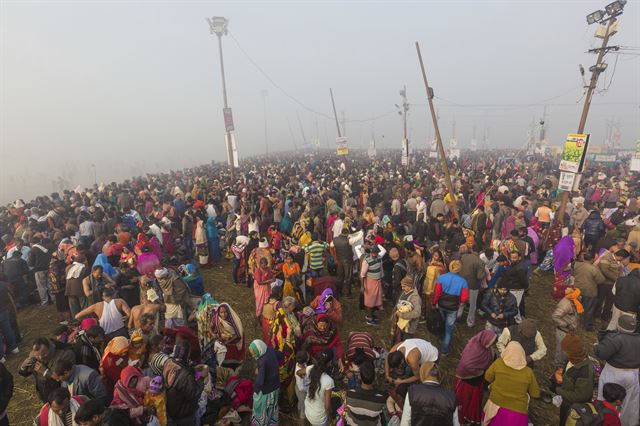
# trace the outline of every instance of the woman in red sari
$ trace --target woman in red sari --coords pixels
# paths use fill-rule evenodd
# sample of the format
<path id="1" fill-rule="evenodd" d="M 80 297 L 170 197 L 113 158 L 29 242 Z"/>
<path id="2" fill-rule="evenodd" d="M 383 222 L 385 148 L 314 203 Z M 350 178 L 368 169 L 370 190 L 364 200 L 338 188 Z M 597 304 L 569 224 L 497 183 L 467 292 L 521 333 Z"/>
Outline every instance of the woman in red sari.
<path id="1" fill-rule="evenodd" d="M 498 336 L 492 330 L 483 330 L 471 338 L 463 350 L 461 356 L 457 369 L 454 382 L 454 386 L 458 407 L 458 415 L 460 425 L 475 426 L 481 424 L 484 381 L 484 373 L 494 360 L 495 356 L 492 346 Z"/>
<path id="2" fill-rule="evenodd" d="M 314 320 L 309 322 L 303 336 L 303 340 L 308 346 L 309 355 L 315 359 L 321 353 L 326 350 L 331 350 L 334 354 L 334 359 L 337 360 L 342 358 L 344 351 L 338 331 L 326 314 L 320 314 L 315 316 Z"/>

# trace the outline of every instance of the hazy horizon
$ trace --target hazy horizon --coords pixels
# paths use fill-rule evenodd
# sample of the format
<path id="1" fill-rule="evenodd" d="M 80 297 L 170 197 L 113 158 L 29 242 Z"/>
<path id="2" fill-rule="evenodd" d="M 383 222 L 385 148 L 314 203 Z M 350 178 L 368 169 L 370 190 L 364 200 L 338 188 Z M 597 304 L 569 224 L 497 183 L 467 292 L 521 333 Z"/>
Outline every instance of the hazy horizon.
<path id="1" fill-rule="evenodd" d="M 93 184 L 95 170 L 98 182 L 122 180 L 132 176 L 226 160 L 218 46 L 204 18 L 221 15 L 229 19 L 229 35 L 222 37 L 229 103 L 233 111 L 240 158 L 265 153 L 263 90 L 269 91 L 266 97 L 268 139 L 270 152 L 291 150 L 307 141 L 318 138 L 322 148 L 334 148 L 336 134 L 328 88 L 333 88 L 340 117 L 346 117 L 346 133 L 351 148 L 366 148 L 373 133 L 380 148 L 399 148 L 403 129 L 393 104 L 400 104 L 399 90 L 406 84 L 410 107 L 409 134 L 413 148 L 425 148 L 433 133 L 414 45 L 419 40 L 435 99 L 444 144 L 452 137 L 454 125 L 459 146 L 467 149 L 475 131 L 479 143 L 487 132 L 491 148 L 524 147 L 532 121 L 541 119 L 546 105 L 547 141 L 558 146 L 566 134 L 576 131 L 582 107 L 583 88 L 577 64 L 588 70 L 597 58 L 585 51 L 601 44 L 584 17 L 593 10 L 602 9 L 609 1 L 546 1 L 334 2 L 187 2 L 115 1 L 110 2 L 2 1 L 0 8 L 0 203 L 52 192 L 54 180 L 63 175 L 72 186 Z M 608 120 L 616 120 L 622 148 L 633 149 L 640 132 L 640 0 L 629 0 L 610 44 L 624 46 L 623 55 L 607 54 L 608 70 L 601 75 L 586 126 L 594 145 L 601 145 L 606 137 Z"/>

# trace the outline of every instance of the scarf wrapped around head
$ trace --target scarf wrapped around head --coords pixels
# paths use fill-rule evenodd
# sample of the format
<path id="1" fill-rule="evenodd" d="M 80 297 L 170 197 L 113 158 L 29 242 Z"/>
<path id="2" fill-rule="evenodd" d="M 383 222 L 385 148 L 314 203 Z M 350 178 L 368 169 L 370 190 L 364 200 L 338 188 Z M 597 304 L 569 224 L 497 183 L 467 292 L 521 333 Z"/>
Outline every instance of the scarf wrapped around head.
<path id="1" fill-rule="evenodd" d="M 104 350 L 102 361 L 110 354 L 117 356 L 122 356 L 127 353 L 129 348 L 129 344 L 128 339 L 122 336 L 119 336 L 112 339 L 107 345 Z"/>
<path id="2" fill-rule="evenodd" d="M 265 342 L 259 339 L 255 339 L 257 340 L 252 341 L 250 345 L 250 348 L 254 354 L 256 358 L 257 359 L 261 357 L 265 354 L 267 350 L 267 346 Z"/>
<path id="3" fill-rule="evenodd" d="M 582 314 L 584 312 L 584 308 L 582 302 L 581 304 L 580 297 L 581 293 L 580 289 L 576 288 L 574 289 L 568 288 L 564 291 L 566 291 L 565 298 L 569 299 L 574 305 L 578 314 Z"/>
<path id="4" fill-rule="evenodd" d="M 333 293 L 331 289 L 332 288 L 326 288 L 321 294 L 317 308 L 315 310 L 316 314 L 325 314 L 327 311 L 326 306 L 325 308 L 325 303 L 328 298 L 333 298 Z"/>
<path id="5" fill-rule="evenodd" d="M 511 340 L 507 345 L 502 354 L 502 358 L 505 365 L 516 370 L 520 370 L 524 369 L 527 365 L 525 352 L 522 346 L 518 342 Z"/>
<path id="6" fill-rule="evenodd" d="M 463 350 L 458 365 L 456 373 L 458 378 L 467 379 L 481 376 L 494 360 L 494 353 L 491 347 L 497 338 L 497 335 L 492 330 L 483 330 L 471 338 Z"/>
<path id="7" fill-rule="evenodd" d="M 236 345 L 238 350 L 242 350 L 244 343 L 243 327 L 240 319 L 236 312 L 226 303 L 221 303 L 216 309 L 212 317 L 211 327 L 214 335 Z M 219 315 L 220 308 L 225 308 L 228 314 L 227 319 L 223 320 Z M 233 339 L 232 333 L 237 338 Z"/>
<path id="8" fill-rule="evenodd" d="M 131 366 L 127 366 L 122 371 L 120 375 L 120 379 L 116 384 L 114 390 L 114 398 L 111 405 L 123 409 L 127 409 L 139 407 L 142 404 L 144 396 L 144 392 L 140 390 L 143 386 L 144 375 L 137 367 Z M 131 383 L 133 378 L 137 378 L 137 382 L 135 384 Z"/>

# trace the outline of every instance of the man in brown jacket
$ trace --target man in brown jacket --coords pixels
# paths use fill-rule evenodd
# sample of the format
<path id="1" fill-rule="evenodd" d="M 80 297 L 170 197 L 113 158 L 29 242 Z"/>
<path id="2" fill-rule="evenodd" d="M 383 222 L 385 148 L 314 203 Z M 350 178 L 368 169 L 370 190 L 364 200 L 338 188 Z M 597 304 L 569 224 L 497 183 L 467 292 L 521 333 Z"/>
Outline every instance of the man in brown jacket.
<path id="1" fill-rule="evenodd" d="M 611 314 L 613 302 L 613 296 L 612 289 L 615 282 L 623 273 L 624 268 L 629 262 L 629 251 L 622 249 L 614 253 L 606 251 L 599 260 L 599 268 L 605 278 L 605 283 L 598 285 L 598 289 L 597 302 L 594 316 L 602 319 L 604 323 L 608 323 L 611 318 Z"/>
<path id="2" fill-rule="evenodd" d="M 598 287 L 604 283 L 605 278 L 599 268 L 593 265 L 594 255 L 587 251 L 583 256 L 583 261 L 576 261 L 573 268 L 574 284 L 576 288 L 580 289 L 584 311 L 582 319 L 582 325 L 585 330 L 589 331 L 593 331 L 593 320 L 596 307 L 598 291 Z"/>

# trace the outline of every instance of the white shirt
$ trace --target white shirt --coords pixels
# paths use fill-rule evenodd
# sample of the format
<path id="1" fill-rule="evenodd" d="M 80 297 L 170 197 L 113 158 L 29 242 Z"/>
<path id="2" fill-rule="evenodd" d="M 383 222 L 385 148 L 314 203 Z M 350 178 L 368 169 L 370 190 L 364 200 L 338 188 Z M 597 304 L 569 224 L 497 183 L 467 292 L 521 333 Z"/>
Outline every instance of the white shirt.
<path id="1" fill-rule="evenodd" d="M 320 379 L 320 386 L 313 400 L 310 398 L 308 393 L 304 401 L 305 409 L 305 418 L 312 424 L 319 425 L 326 424 L 328 420 L 324 405 L 325 391 L 334 389 L 334 380 L 327 374 L 323 373 Z M 310 376 L 311 369 L 315 367 L 312 365 L 306 368 L 307 376 Z"/>
<path id="2" fill-rule="evenodd" d="M 341 235 L 342 230 L 344 226 L 344 224 L 343 220 L 338 218 L 334 223 L 332 229 L 333 234 L 333 238 L 335 238 Z"/>
<path id="3" fill-rule="evenodd" d="M 298 371 L 303 370 L 307 371 L 305 370 L 309 367 L 305 366 L 301 366 L 297 363 L 296 362 L 295 373 L 296 385 L 296 389 L 302 392 L 307 392 L 308 388 L 309 380 L 307 374 L 303 377 L 298 376 Z"/>

